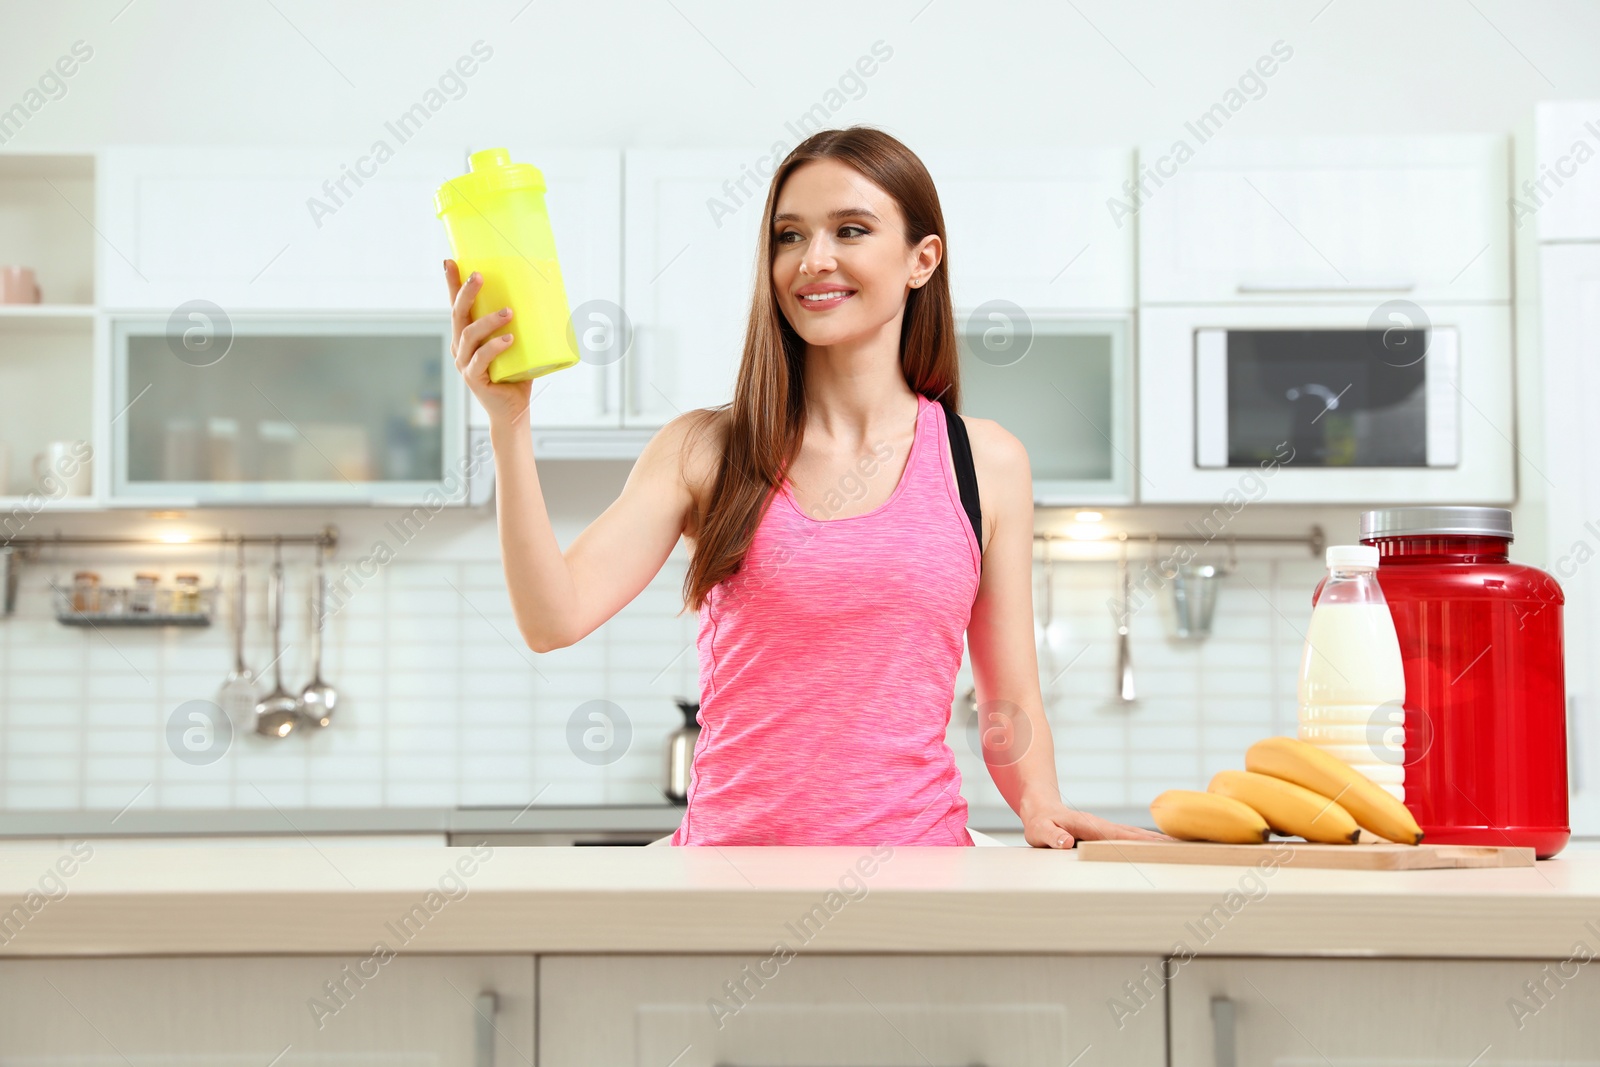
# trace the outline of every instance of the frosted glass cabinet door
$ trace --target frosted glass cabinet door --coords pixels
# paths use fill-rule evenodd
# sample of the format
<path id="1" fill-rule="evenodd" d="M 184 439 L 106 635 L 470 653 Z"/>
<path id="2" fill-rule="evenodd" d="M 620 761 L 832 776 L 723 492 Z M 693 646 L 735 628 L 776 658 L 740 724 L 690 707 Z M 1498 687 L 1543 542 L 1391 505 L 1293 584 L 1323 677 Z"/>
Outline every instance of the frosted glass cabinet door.
<path id="1" fill-rule="evenodd" d="M 767 150 L 629 151 L 625 161 L 625 300 L 637 332 L 623 382 L 623 426 L 658 428 L 685 411 L 731 401 L 748 316 L 767 179 L 754 174 Z"/>
<path id="2" fill-rule="evenodd" d="M 401 1067 L 477 1067 L 532 1063 L 534 1043 L 534 962 L 532 956 L 418 956 L 390 946 L 388 956 L 135 958 L 0 961 L 0 1063 L 45 1067 Z"/>
<path id="3" fill-rule="evenodd" d="M 1050 506 L 1131 502 L 1135 490 L 1128 321 L 1124 319 L 1075 320 L 997 310 L 983 314 L 957 309 L 957 323 L 961 333 L 961 414 L 994 420 L 1020 440 L 1028 451 L 1036 504 Z"/>
<path id="4" fill-rule="evenodd" d="M 226 318 L 201 309 L 181 319 L 122 319 L 113 325 L 113 497 L 122 503 L 182 505 L 322 503 L 389 504 L 459 502 L 464 499 L 465 424 L 464 384 L 449 357 L 448 316 L 359 318 Z"/>

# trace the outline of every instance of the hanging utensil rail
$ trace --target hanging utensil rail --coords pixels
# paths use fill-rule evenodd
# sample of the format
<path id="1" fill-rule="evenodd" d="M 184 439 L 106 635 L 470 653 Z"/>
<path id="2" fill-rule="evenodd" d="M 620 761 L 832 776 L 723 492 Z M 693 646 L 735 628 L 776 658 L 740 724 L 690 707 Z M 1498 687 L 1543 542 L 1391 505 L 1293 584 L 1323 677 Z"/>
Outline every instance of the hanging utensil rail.
<path id="1" fill-rule="evenodd" d="M 1106 531 L 1104 538 L 1080 539 L 1052 533 L 1034 533 L 1034 541 L 1062 541 L 1087 545 L 1102 543 L 1114 543 L 1119 541 L 1175 544 L 1186 543 L 1202 547 L 1218 544 L 1223 545 L 1301 545 L 1306 547 L 1312 556 L 1320 557 L 1327 547 L 1326 533 L 1320 525 L 1313 525 L 1305 535 L 1238 535 L 1207 537 L 1193 535 L 1137 533 L 1126 531 Z"/>
<path id="2" fill-rule="evenodd" d="M 280 544 L 317 544 L 330 551 L 337 547 L 339 536 L 338 528 L 330 523 L 314 534 L 223 534 L 213 537 L 193 537 L 178 542 L 157 537 L 139 537 L 88 535 L 35 535 L 14 537 L 0 544 L 0 548 L 10 546 L 30 548 L 34 551 L 43 546 L 100 545 L 161 545 L 171 547 L 180 547 L 197 545 Z"/>
<path id="3" fill-rule="evenodd" d="M 179 541 L 150 537 L 63 534 L 15 536 L 0 543 L 0 618 L 14 614 L 16 594 L 21 566 L 38 562 L 41 548 L 48 546 L 54 549 L 78 546 L 161 546 L 175 548 L 203 545 L 292 544 L 316 545 L 325 553 L 332 554 L 340 539 L 337 526 L 328 523 L 319 532 L 308 534 L 222 534 L 212 537 L 194 537 Z"/>

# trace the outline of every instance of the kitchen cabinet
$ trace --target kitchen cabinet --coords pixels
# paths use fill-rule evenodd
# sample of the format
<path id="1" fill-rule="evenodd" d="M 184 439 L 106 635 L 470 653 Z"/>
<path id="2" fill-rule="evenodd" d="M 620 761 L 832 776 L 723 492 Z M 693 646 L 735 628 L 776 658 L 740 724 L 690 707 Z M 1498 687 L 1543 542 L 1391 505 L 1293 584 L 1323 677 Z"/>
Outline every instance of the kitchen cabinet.
<path id="1" fill-rule="evenodd" d="M 936 184 L 945 223 L 951 284 L 959 322 L 989 300 L 1004 300 L 1031 311 L 1124 311 L 1134 307 L 1134 227 L 1127 219 L 1120 223 L 1106 207 L 1108 200 L 1125 195 L 1122 187 L 1132 176 L 1132 153 L 1126 149 L 1036 149 L 1008 147 L 1002 156 L 990 150 L 935 150 L 918 153 Z"/>
<path id="2" fill-rule="evenodd" d="M 1262 1064 L 1513 1064 L 1594 1063 L 1600 1044 L 1600 985 L 1579 960 L 1418 961 L 1198 959 L 1177 966 L 1169 987 L 1172 1067 L 1229 1067 Z"/>
<path id="3" fill-rule="evenodd" d="M 534 968 L 532 956 L 427 956 L 407 954 L 396 937 L 381 926 L 372 935 L 384 948 L 356 955 L 295 957 L 200 957 L 24 960 L 0 962 L 0 1062 L 42 1065 L 147 1063 L 393 1065 L 464 1067 L 532 1063 L 535 1033 Z"/>
<path id="4" fill-rule="evenodd" d="M 1511 294 L 1507 143 L 1499 134 L 1388 137 L 1220 138 L 1194 146 L 1186 156 L 1168 142 L 1141 145 L 1138 161 L 1143 193 L 1138 205 L 1140 298 L 1142 304 L 1237 302 L 1379 302 L 1394 297 L 1420 302 L 1508 301 Z"/>
<path id="5" fill-rule="evenodd" d="M 100 507 L 104 491 L 103 463 L 91 462 L 90 493 L 65 496 L 65 482 L 53 476 L 41 483 L 35 475 L 35 457 L 43 456 L 54 441 L 85 442 L 99 450 L 97 427 L 103 424 L 104 380 L 95 373 L 94 357 L 103 343 L 102 323 L 96 313 L 97 250 L 104 247 L 95 234 L 97 159 L 93 152 L 44 152 L 10 149 L 0 152 L 0 243 L 6 263 L 32 271 L 40 303 L 0 304 L 0 536 L 19 534 L 40 513 Z"/>
<path id="6" fill-rule="evenodd" d="M 1540 241 L 1600 240 L 1600 147 L 1600 100 L 1551 100 L 1535 104 L 1535 164 L 1529 179 L 1512 191 L 1511 204 L 1514 228 L 1519 231 L 1535 221 Z"/>
<path id="7" fill-rule="evenodd" d="M 1575 834 L 1600 833 L 1600 679 L 1593 652 L 1600 639 L 1600 561 L 1600 463 L 1600 429 L 1595 423 L 1592 407 L 1596 389 L 1600 389 L 1600 240 L 1590 242 L 1544 243 L 1539 252 L 1542 325 L 1544 445 L 1541 488 L 1546 508 L 1546 568 L 1560 584 L 1567 599 L 1563 617 L 1569 718 L 1569 758 L 1570 820 Z"/>
<path id="8" fill-rule="evenodd" d="M 795 955 L 775 947 L 769 955 L 623 956 L 540 956 L 540 1064 L 544 1067 L 584 1067 L 598 1063 L 672 1064 L 681 1067 L 784 1062 L 839 1067 L 917 1063 L 949 1067 L 979 1063 L 992 1067 L 1062 1067 L 1092 1048 L 1095 1061 L 1137 1067 L 1165 1064 L 1165 1019 L 1159 983 L 1151 980 L 1160 962 L 1131 957 Z M 1106 1006 L 1119 995 L 1142 1007 L 1118 1018 Z M 1141 1000 L 1130 997 L 1125 982 L 1145 990 Z"/>
<path id="9" fill-rule="evenodd" d="M 1018 438 L 1028 452 L 1037 506 L 1064 506 L 1131 503 L 1137 475 L 1133 462 L 1133 375 L 1130 317 L 1098 318 L 1039 313 L 1019 316 L 1015 310 L 997 307 L 961 324 L 961 412 L 967 416 L 993 419 Z"/>
<path id="10" fill-rule="evenodd" d="M 449 254 L 448 241 L 432 206 L 436 186 L 465 170 L 465 149 L 401 143 L 385 161 L 349 148 L 108 146 L 102 155 L 99 195 L 105 245 L 102 304 L 108 308 L 170 311 L 191 300 L 206 299 L 230 312 L 243 309 L 444 310 L 448 300 L 439 262 Z"/>
<path id="11" fill-rule="evenodd" d="M 469 487 L 463 381 L 450 360 L 448 315 L 438 311 L 425 315 L 219 315 L 198 309 L 174 326 L 172 317 L 123 315 L 113 319 L 111 375 L 117 418 L 112 421 L 112 501 L 123 505 L 183 507 L 243 504 L 365 504 L 402 506 L 464 502 Z"/>
<path id="12" fill-rule="evenodd" d="M 764 155 L 764 150 L 630 150 L 625 157 L 624 295 L 636 334 L 622 380 L 621 426 L 658 428 L 681 413 L 730 401 L 740 360 L 757 268 L 757 245 L 768 177 L 778 161 Z"/>
<path id="13" fill-rule="evenodd" d="M 1600 450 L 1600 430 L 1593 419 L 1591 399 L 1600 383 L 1600 210 L 1600 109 L 1600 100 L 1542 101 L 1536 107 L 1535 165 L 1532 181 L 1516 190 L 1511 209 L 1517 229 L 1536 223 L 1539 242 L 1536 289 L 1540 298 L 1541 395 L 1543 450 L 1533 488 L 1546 509 L 1546 568 L 1561 585 L 1567 600 L 1563 615 L 1568 709 L 1570 820 L 1575 835 L 1600 834 L 1600 673 L 1592 653 L 1600 639 L 1600 532 L 1600 467 L 1592 459 Z"/>

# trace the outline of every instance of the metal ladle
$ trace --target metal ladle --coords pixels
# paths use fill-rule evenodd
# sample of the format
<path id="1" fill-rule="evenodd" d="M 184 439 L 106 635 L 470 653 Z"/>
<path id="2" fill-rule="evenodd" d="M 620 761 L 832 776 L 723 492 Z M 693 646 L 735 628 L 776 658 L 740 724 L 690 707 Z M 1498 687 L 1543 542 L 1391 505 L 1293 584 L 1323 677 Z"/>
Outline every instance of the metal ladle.
<path id="1" fill-rule="evenodd" d="M 256 705 L 256 734 L 281 739 L 291 733 L 299 720 L 297 698 L 285 690 L 282 679 L 281 656 L 281 634 L 283 610 L 283 568 L 281 558 L 281 543 L 275 538 L 272 577 L 269 587 L 269 607 L 273 637 L 273 651 L 274 689 Z"/>
<path id="2" fill-rule="evenodd" d="M 218 700 L 236 730 L 248 730 L 254 717 L 258 696 L 255 676 L 244 662 L 243 645 L 246 622 L 246 576 L 244 554 L 244 542 L 242 538 L 238 542 L 236 586 L 232 602 L 232 622 L 234 633 L 234 666 L 220 690 Z"/>
<path id="3" fill-rule="evenodd" d="M 325 623 L 326 583 L 324 573 L 324 548 L 318 544 L 313 591 L 312 618 L 312 654 L 313 678 L 304 688 L 299 697 L 298 713 L 302 724 L 312 728 L 328 727 L 338 702 L 339 692 L 321 678 L 322 650 L 322 633 Z"/>
<path id="4" fill-rule="evenodd" d="M 1118 681 L 1117 696 L 1122 703 L 1131 703 L 1136 699 L 1131 658 L 1130 635 L 1131 600 L 1126 538 L 1126 533 L 1121 538 L 1119 558 L 1120 614 L 1117 620 L 1117 673 Z"/>

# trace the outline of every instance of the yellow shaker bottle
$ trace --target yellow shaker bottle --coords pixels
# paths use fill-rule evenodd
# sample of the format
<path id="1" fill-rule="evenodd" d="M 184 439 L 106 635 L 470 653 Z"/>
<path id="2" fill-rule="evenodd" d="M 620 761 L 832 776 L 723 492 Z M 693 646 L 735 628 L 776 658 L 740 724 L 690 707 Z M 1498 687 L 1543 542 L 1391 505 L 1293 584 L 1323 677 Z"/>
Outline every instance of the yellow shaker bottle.
<path id="1" fill-rule="evenodd" d="M 510 322 L 495 334 L 513 333 L 513 343 L 489 363 L 489 379 L 495 383 L 524 381 L 578 364 L 579 356 L 544 199 L 546 186 L 541 171 L 529 164 L 512 164 L 506 148 L 489 148 L 469 155 L 469 173 L 445 182 L 435 193 L 436 215 L 443 220 L 463 282 L 476 270 L 484 281 L 473 305 L 473 318 L 481 318 L 508 306 L 514 311 Z"/>

